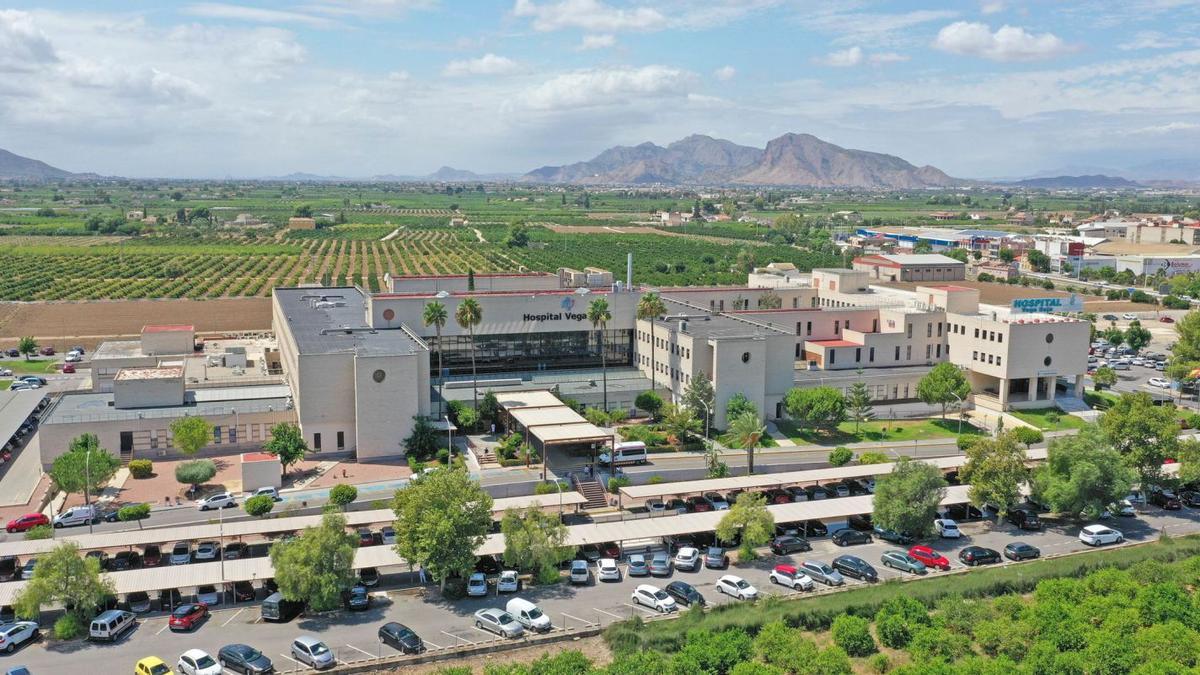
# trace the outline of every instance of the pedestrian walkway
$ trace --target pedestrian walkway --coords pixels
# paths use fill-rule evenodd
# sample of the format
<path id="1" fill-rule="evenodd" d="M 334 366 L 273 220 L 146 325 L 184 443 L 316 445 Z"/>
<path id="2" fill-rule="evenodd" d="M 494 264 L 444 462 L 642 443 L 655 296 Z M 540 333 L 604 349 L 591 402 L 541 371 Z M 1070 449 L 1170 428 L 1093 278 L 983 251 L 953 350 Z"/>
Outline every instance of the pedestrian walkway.
<path id="1" fill-rule="evenodd" d="M 776 442 L 777 446 L 787 448 L 794 448 L 798 446 L 793 440 L 780 431 L 773 421 L 767 421 L 766 426 L 767 434 Z"/>

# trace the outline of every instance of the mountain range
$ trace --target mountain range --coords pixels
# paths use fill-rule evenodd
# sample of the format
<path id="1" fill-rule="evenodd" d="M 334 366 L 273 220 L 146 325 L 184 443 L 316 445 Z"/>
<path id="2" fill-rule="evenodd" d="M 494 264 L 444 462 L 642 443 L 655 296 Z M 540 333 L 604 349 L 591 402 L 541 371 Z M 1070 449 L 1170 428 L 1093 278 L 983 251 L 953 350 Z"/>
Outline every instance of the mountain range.
<path id="1" fill-rule="evenodd" d="M 41 161 L 17 155 L 4 149 L 0 149 L 0 179 L 44 181 L 62 180 L 75 177 L 73 173 L 51 166 Z"/>
<path id="2" fill-rule="evenodd" d="M 1134 188 L 1140 184 L 1122 177 L 1097 174 L 1095 175 L 1082 175 L 1072 176 L 1064 175 L 1048 177 L 1031 178 L 1012 182 L 1011 185 L 1019 187 L 1050 189 L 1092 189 L 1096 188 L 1107 189 Z"/>
<path id="3" fill-rule="evenodd" d="M 532 182 L 580 184 L 722 184 L 909 189 L 958 185 L 968 182 L 952 178 L 933 166 L 918 167 L 896 156 L 843 148 L 808 134 L 788 133 L 769 141 L 764 148 L 745 146 L 703 135 L 693 135 L 663 147 L 648 142 L 635 146 L 619 146 L 606 150 L 590 160 L 562 166 L 545 166 L 525 174 L 521 180 Z"/>

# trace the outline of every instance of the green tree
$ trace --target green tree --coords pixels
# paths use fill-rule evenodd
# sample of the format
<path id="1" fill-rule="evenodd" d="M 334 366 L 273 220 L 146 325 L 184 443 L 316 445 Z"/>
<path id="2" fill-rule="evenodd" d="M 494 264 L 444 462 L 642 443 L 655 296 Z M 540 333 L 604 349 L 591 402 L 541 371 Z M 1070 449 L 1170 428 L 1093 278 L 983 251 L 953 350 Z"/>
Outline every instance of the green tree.
<path id="1" fill-rule="evenodd" d="M 603 384 L 602 391 L 603 409 L 607 412 L 609 408 L 607 397 L 607 362 L 604 336 L 608 322 L 612 320 L 612 315 L 609 309 L 608 301 L 603 298 L 596 298 L 590 301 L 586 314 L 588 320 L 597 332 L 599 349 L 602 359 L 602 374 Z"/>
<path id="2" fill-rule="evenodd" d="M 657 390 L 656 381 L 656 351 L 654 347 L 656 343 L 655 334 L 655 321 L 667 313 L 665 304 L 656 292 L 646 292 L 639 300 L 636 310 L 636 319 L 649 322 L 650 328 L 650 346 L 652 391 Z"/>
<path id="3" fill-rule="evenodd" d="M 788 414 L 805 425 L 825 431 L 831 431 L 844 421 L 846 416 L 845 402 L 842 393 L 832 387 L 820 386 L 806 389 L 794 388 L 785 394 L 784 406 Z"/>
<path id="4" fill-rule="evenodd" d="M 178 483 L 189 485 L 189 492 L 194 492 L 203 484 L 214 477 L 218 471 L 214 461 L 207 459 L 199 459 L 182 462 L 175 467 L 175 476 Z"/>
<path id="5" fill-rule="evenodd" d="M 921 254 L 932 253 L 933 249 L 931 243 L 926 241 L 918 241 L 913 248 L 913 254 Z"/>
<path id="6" fill-rule="evenodd" d="M 357 499 L 358 495 L 358 489 L 354 485 L 346 484 L 337 484 L 330 489 L 329 496 L 329 503 L 339 507 L 343 512 L 346 507 Z"/>
<path id="7" fill-rule="evenodd" d="M 37 353 L 39 346 L 36 340 L 31 336 L 25 336 L 20 338 L 19 339 L 17 349 L 24 356 L 26 361 L 29 361 L 31 356 Z"/>
<path id="8" fill-rule="evenodd" d="M 634 403 L 636 408 L 645 412 L 652 418 L 657 419 L 664 405 L 664 401 L 660 395 L 653 391 L 646 391 L 639 394 L 636 398 Z"/>
<path id="9" fill-rule="evenodd" d="M 754 474 L 754 453 L 766 433 L 766 429 L 755 412 L 745 412 L 730 422 L 728 434 L 747 452 L 748 474 Z"/>
<path id="10" fill-rule="evenodd" d="M 913 635 L 921 628 L 931 625 L 928 609 L 919 601 L 906 595 L 899 595 L 884 602 L 875 615 L 876 630 L 880 640 L 885 646 L 895 649 L 901 649 L 907 646 Z"/>
<path id="11" fill-rule="evenodd" d="M 683 403 L 693 414 L 698 419 L 702 420 L 706 428 L 704 433 L 711 433 L 712 423 L 712 414 L 716 412 L 714 408 L 715 404 L 715 392 L 711 379 L 701 370 L 693 377 L 684 392 Z"/>
<path id="12" fill-rule="evenodd" d="M 682 446 L 687 443 L 691 436 L 700 432 L 702 425 L 693 415 L 691 409 L 673 404 L 665 404 L 662 410 L 661 427 L 666 433 L 674 438 L 677 445 Z"/>
<path id="13" fill-rule="evenodd" d="M 409 436 L 403 440 L 403 444 L 409 457 L 416 460 L 424 460 L 436 454 L 440 436 L 427 419 L 420 416 L 416 416 Z"/>
<path id="14" fill-rule="evenodd" d="M 753 640 L 752 649 L 754 654 L 765 663 L 782 668 L 789 673 L 814 673 L 813 666 L 818 656 L 818 650 L 815 644 L 798 630 L 790 627 L 781 621 L 773 621 L 764 625 Z"/>
<path id="15" fill-rule="evenodd" d="M 953 403 L 959 403 L 967 398 L 971 392 L 970 386 L 961 370 L 951 362 L 942 362 L 937 365 L 918 382 L 917 391 L 918 397 L 924 402 L 931 405 L 936 404 L 941 406 L 943 419 L 945 419 L 948 406 Z"/>
<path id="16" fill-rule="evenodd" d="M 50 477 L 57 489 L 69 494 L 84 494 L 86 503 L 90 503 L 91 496 L 97 495 L 115 474 L 121 465 L 121 460 L 99 446 L 98 436 L 91 433 L 85 433 L 73 439 L 70 443 L 67 451 L 55 459 L 49 472 Z"/>
<path id="17" fill-rule="evenodd" d="M 1157 406 L 1147 393 L 1123 394 L 1119 400 L 1101 416 L 1099 424 L 1110 444 L 1124 456 L 1126 463 L 1138 472 L 1141 484 L 1146 487 L 1160 483 L 1162 479 L 1162 464 L 1166 458 L 1174 456 L 1177 444 L 1178 423 L 1175 417 L 1174 408 L 1170 406 Z"/>
<path id="18" fill-rule="evenodd" d="M 876 646 L 870 631 L 870 622 L 864 618 L 848 614 L 840 614 L 834 620 L 831 626 L 831 635 L 835 644 L 851 656 L 858 657 L 864 657 L 876 652 Z"/>
<path id="19" fill-rule="evenodd" d="M 524 511 L 510 508 L 504 514 L 500 526 L 505 542 L 504 560 L 506 564 L 514 566 L 518 569 L 531 571 L 539 583 L 553 583 L 559 576 L 559 565 L 565 560 L 569 560 L 575 553 L 575 547 L 565 545 L 568 531 L 557 514 L 548 513 L 534 506 Z"/>
<path id="20" fill-rule="evenodd" d="M 294 216 L 297 217 L 309 218 L 313 217 L 313 208 L 309 205 L 300 205 L 295 208 L 294 212 Z"/>
<path id="21" fill-rule="evenodd" d="M 1010 248 L 1001 248 L 998 253 L 1000 260 L 1006 263 L 1012 263 L 1015 259 L 1015 252 Z"/>
<path id="22" fill-rule="evenodd" d="M 140 530 L 142 528 L 141 521 L 150 517 L 150 513 L 151 509 L 149 503 L 139 503 L 122 506 L 117 512 L 117 519 L 122 522 L 137 522 Z"/>
<path id="23" fill-rule="evenodd" d="M 510 248 L 527 248 L 529 241 L 529 235 L 526 227 L 520 224 L 516 224 L 511 227 L 505 240 L 505 245 Z"/>
<path id="24" fill-rule="evenodd" d="M 270 548 L 270 557 L 279 591 L 287 600 L 306 602 L 308 606 L 317 611 L 325 611 L 337 608 L 341 602 L 342 593 L 354 585 L 356 576 L 352 567 L 358 538 L 348 531 L 344 516 L 336 513 L 325 513 L 318 526 L 305 528 L 295 539 L 277 542 Z"/>
<path id="25" fill-rule="evenodd" d="M 478 404 L 477 386 L 478 384 L 476 364 L 474 329 L 482 322 L 483 312 L 481 305 L 473 298 L 465 298 L 458 306 L 455 312 L 455 319 L 459 326 L 468 331 L 471 356 L 472 378 L 473 405 L 477 410 Z"/>
<path id="26" fill-rule="evenodd" d="M 1057 512 L 1093 519 L 1099 516 L 1107 507 L 1127 494 L 1135 479 L 1134 471 L 1125 464 L 1121 455 L 1096 425 L 1087 425 L 1076 435 L 1056 438 L 1049 444 L 1046 462 L 1035 471 L 1033 480 L 1034 492 L 1047 502 Z"/>
<path id="27" fill-rule="evenodd" d="M 859 455 L 858 462 L 859 465 L 866 465 L 887 463 L 892 460 L 885 454 L 881 452 L 864 452 Z"/>
<path id="28" fill-rule="evenodd" d="M 290 466 L 303 460 L 309 449 L 307 444 L 299 427 L 290 423 L 280 423 L 273 426 L 270 431 L 270 437 L 263 445 L 263 451 L 278 457 L 285 475 Z"/>
<path id="29" fill-rule="evenodd" d="M 1107 366 L 1103 366 L 1096 369 L 1092 376 L 1093 381 L 1097 388 L 1110 388 L 1116 384 L 1118 377 L 1115 370 Z"/>
<path id="30" fill-rule="evenodd" d="M 247 498 L 242 505 L 247 514 L 253 517 L 261 517 L 270 513 L 273 509 L 275 502 L 271 496 L 267 495 L 258 495 Z"/>
<path id="31" fill-rule="evenodd" d="M 1026 259 L 1029 264 L 1036 272 L 1045 273 L 1050 273 L 1050 259 L 1046 254 L 1034 249 L 1032 249 L 1026 252 Z"/>
<path id="32" fill-rule="evenodd" d="M 767 508 L 765 494 L 745 492 L 738 496 L 736 501 L 718 523 L 716 533 L 719 540 L 726 542 L 735 541 L 741 534 L 741 543 L 739 551 L 739 560 L 746 561 L 754 558 L 754 548 L 765 545 L 774 536 L 775 520 Z"/>
<path id="33" fill-rule="evenodd" d="M 859 433 L 861 424 L 871 420 L 874 416 L 869 390 L 861 378 L 862 370 L 858 369 L 860 379 L 854 383 L 845 397 L 844 405 L 847 415 L 855 424 L 855 434 Z"/>
<path id="34" fill-rule="evenodd" d="M 848 448 L 843 446 L 839 446 L 829 453 L 829 462 L 831 466 L 838 467 L 844 466 L 853 460 L 853 452 Z"/>
<path id="35" fill-rule="evenodd" d="M 989 503 L 999 507 L 999 517 L 1004 518 L 1010 508 L 1021 500 L 1020 485 L 1026 481 L 1028 472 L 1025 466 L 1026 452 L 1015 433 L 1010 431 L 993 438 L 980 438 L 965 450 L 966 461 L 961 473 L 963 483 L 970 483 L 969 494 L 971 502 L 977 506 Z"/>
<path id="36" fill-rule="evenodd" d="M 444 415 L 444 362 L 443 363 L 445 345 L 442 340 L 442 330 L 445 326 L 448 319 L 448 315 L 445 305 L 438 301 L 432 301 L 424 306 L 422 317 L 423 324 L 427 327 L 432 325 L 435 330 L 438 359 L 439 407 L 439 417 Z"/>
<path id="37" fill-rule="evenodd" d="M 873 522 L 880 527 L 920 538 L 928 534 L 936 517 L 938 507 L 945 496 L 947 484 L 940 469 L 930 464 L 903 457 L 896 462 L 892 473 L 878 476 L 874 495 Z"/>
<path id="38" fill-rule="evenodd" d="M 1190 311 L 1174 325 L 1178 338 L 1170 348 L 1173 357 L 1171 361 L 1178 361 L 1190 363 L 1200 363 L 1200 311 Z"/>
<path id="39" fill-rule="evenodd" d="M 195 455 L 198 451 L 211 443 L 213 430 L 212 425 L 202 417 L 191 415 L 174 419 L 169 426 L 172 443 L 182 454 L 189 456 Z"/>
<path id="40" fill-rule="evenodd" d="M 1152 337 L 1150 331 L 1141 325 L 1140 321 L 1133 319 L 1124 334 L 1124 341 L 1132 349 L 1139 350 L 1146 346 L 1150 343 Z"/>
<path id="41" fill-rule="evenodd" d="M 758 414 L 758 410 L 756 405 L 746 397 L 744 393 L 738 392 L 733 395 L 726 403 L 726 419 L 731 420 L 746 412 L 752 412 L 757 418 Z"/>
<path id="42" fill-rule="evenodd" d="M 500 407 L 497 396 L 494 391 L 488 390 L 480 402 L 478 412 L 481 420 L 491 423 L 498 423 L 500 415 Z"/>
<path id="43" fill-rule="evenodd" d="M 441 468 L 413 479 L 406 487 L 397 491 L 392 507 L 396 515 L 395 528 L 397 535 L 395 549 L 402 558 L 424 568 L 444 587 L 446 579 L 455 574 L 467 575 L 473 568 L 476 560 L 475 551 L 483 542 L 492 524 L 492 498 L 464 471 L 448 468 Z"/>
<path id="44" fill-rule="evenodd" d="M 23 618 L 37 620 L 44 605 L 54 604 L 64 607 L 67 614 L 78 625 L 86 626 L 96 608 L 108 597 L 115 595 L 115 589 L 110 579 L 101 573 L 99 562 L 96 558 L 82 557 L 76 542 L 64 542 L 47 553 L 39 555 L 33 575 L 17 593 L 14 599 L 13 607 L 16 614 Z"/>

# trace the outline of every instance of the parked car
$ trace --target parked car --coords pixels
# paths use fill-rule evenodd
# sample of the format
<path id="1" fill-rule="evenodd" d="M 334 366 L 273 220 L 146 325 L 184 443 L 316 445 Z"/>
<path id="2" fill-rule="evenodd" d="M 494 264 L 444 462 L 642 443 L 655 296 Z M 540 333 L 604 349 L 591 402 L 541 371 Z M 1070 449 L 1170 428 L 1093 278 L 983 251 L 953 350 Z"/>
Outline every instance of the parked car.
<path id="1" fill-rule="evenodd" d="M 574 560 L 571 564 L 569 578 L 571 584 L 589 584 L 591 581 L 591 573 L 587 561 L 583 560 Z"/>
<path id="2" fill-rule="evenodd" d="M 1082 543 L 1092 546 L 1099 546 L 1107 544 L 1116 544 L 1124 541 L 1123 534 L 1119 531 L 1102 525 L 1092 524 L 1082 528 L 1078 536 Z"/>
<path id="3" fill-rule="evenodd" d="M 805 539 L 795 536 L 785 536 L 776 536 L 771 542 L 769 546 L 771 551 L 776 555 L 786 555 L 798 552 L 806 552 L 811 550 L 811 544 Z"/>
<path id="4" fill-rule="evenodd" d="M 1169 316 L 1163 316 L 1159 318 L 1159 322 L 1171 324 L 1169 323 L 1175 323 L 1175 319 Z"/>
<path id="5" fill-rule="evenodd" d="M 228 492 L 221 492 L 196 501 L 197 510 L 206 511 L 212 509 L 233 507 L 237 505 L 234 496 Z"/>
<path id="6" fill-rule="evenodd" d="M 769 581 L 773 584 L 785 586 L 792 589 L 811 590 L 814 588 L 814 584 L 813 579 L 793 565 L 780 564 L 775 566 L 769 575 Z"/>
<path id="7" fill-rule="evenodd" d="M 209 654 L 199 649 L 188 649 L 179 658 L 176 668 L 181 675 L 221 675 L 223 669 Z"/>
<path id="8" fill-rule="evenodd" d="M 395 544 L 396 538 L 395 529 L 391 526 L 385 526 L 379 531 L 383 541 L 383 545 L 392 546 Z"/>
<path id="9" fill-rule="evenodd" d="M 233 583 L 233 594 L 235 602 L 248 602 L 256 599 L 257 593 L 253 585 L 250 581 L 238 581 Z"/>
<path id="10" fill-rule="evenodd" d="M 205 541 L 199 543 L 196 548 L 193 557 L 196 562 L 209 561 L 219 559 L 220 555 L 220 544 L 214 541 Z"/>
<path id="11" fill-rule="evenodd" d="M 222 597 L 222 593 L 213 585 L 202 585 L 197 588 L 197 593 L 196 597 L 199 602 L 208 606 L 212 606 L 220 604 Z"/>
<path id="12" fill-rule="evenodd" d="M 597 579 L 600 581 L 621 581 L 621 572 L 616 560 L 611 558 L 602 558 L 597 564 Z"/>
<path id="13" fill-rule="evenodd" d="M 712 569 L 726 569 L 729 565 L 729 557 L 725 552 L 724 548 L 716 546 L 707 547 L 704 558 L 704 567 Z"/>
<path id="14" fill-rule="evenodd" d="M 843 575 L 869 582 L 874 582 L 878 580 L 878 574 L 874 567 L 861 558 L 851 555 L 842 555 L 833 559 L 831 566 Z"/>
<path id="15" fill-rule="evenodd" d="M 1189 507 L 1200 507 L 1200 491 L 1190 490 L 1184 490 L 1179 493 L 1179 500 L 1185 505 Z"/>
<path id="16" fill-rule="evenodd" d="M 506 638 L 515 638 L 524 635 L 524 627 L 507 612 L 498 608 L 479 609 L 474 615 L 476 628 L 497 634 Z"/>
<path id="17" fill-rule="evenodd" d="M 910 534 L 904 533 L 900 533 L 893 530 L 883 528 L 877 525 L 873 527 L 874 536 L 888 542 L 905 545 L 910 544 L 914 541 Z"/>
<path id="18" fill-rule="evenodd" d="M 872 538 L 868 532 L 847 528 L 836 531 L 831 539 L 835 545 L 843 546 L 872 543 Z"/>
<path id="19" fill-rule="evenodd" d="M 160 547 L 155 544 L 150 544 L 143 547 L 142 558 L 142 565 L 145 567 L 156 567 L 162 565 L 162 556 Z"/>
<path id="20" fill-rule="evenodd" d="M 274 673 L 273 662 L 259 650 L 244 644 L 231 644 L 222 647 L 218 652 L 218 661 L 222 668 L 236 672 L 251 675 Z"/>
<path id="21" fill-rule="evenodd" d="M 683 547 L 675 554 L 674 564 L 676 568 L 689 571 L 696 571 L 700 566 L 701 557 L 698 549 L 693 547 Z"/>
<path id="22" fill-rule="evenodd" d="M 704 493 L 703 497 L 712 505 L 713 509 L 720 511 L 723 510 L 729 510 L 730 504 L 723 495 L 715 492 Z"/>
<path id="23" fill-rule="evenodd" d="M 1149 502 L 1153 505 L 1158 506 L 1166 510 L 1181 510 L 1182 504 L 1178 498 L 1172 492 L 1164 490 L 1155 490 L 1150 493 Z"/>
<path id="24" fill-rule="evenodd" d="M 203 603 L 188 603 L 178 606 L 171 614 L 168 621 L 169 628 L 173 631 L 183 630 L 190 631 L 198 627 L 209 615 L 208 606 Z"/>
<path id="25" fill-rule="evenodd" d="M 758 593 L 756 588 L 740 577 L 733 575 L 724 575 L 718 579 L 715 585 L 716 591 L 741 600 L 753 600 L 757 598 Z"/>
<path id="26" fill-rule="evenodd" d="M 230 542 L 224 546 L 222 557 L 226 560 L 235 560 L 249 557 L 249 548 L 247 544 L 243 542 Z"/>
<path id="27" fill-rule="evenodd" d="M 40 631 L 38 623 L 31 621 L 19 621 L 0 626 L 0 650 L 7 654 L 11 654 L 19 647 L 40 638 Z"/>
<path id="28" fill-rule="evenodd" d="M 955 521 L 948 518 L 940 518 L 934 520 L 934 529 L 941 538 L 952 538 L 956 539 L 961 537 L 962 535 Z"/>
<path id="29" fill-rule="evenodd" d="M 670 576 L 673 570 L 670 556 L 664 552 L 658 552 L 653 555 L 649 564 L 649 570 L 651 575 L 661 577 Z"/>
<path id="30" fill-rule="evenodd" d="M 679 603 L 689 606 L 696 604 L 703 607 L 706 603 L 702 594 L 691 585 L 682 581 L 674 581 L 667 585 L 665 591 Z"/>
<path id="31" fill-rule="evenodd" d="M 246 498 L 258 496 L 270 496 L 275 502 L 282 501 L 282 498 L 279 494 L 277 488 L 270 486 L 256 488 L 253 492 L 247 494 Z"/>
<path id="32" fill-rule="evenodd" d="M 141 591 L 126 594 L 126 603 L 130 611 L 139 614 L 147 613 L 151 610 L 152 606 L 151 600 L 148 593 Z"/>
<path id="33" fill-rule="evenodd" d="M 809 576 L 815 581 L 823 583 L 829 586 L 839 586 L 845 583 L 844 579 L 840 573 L 829 564 L 821 561 L 811 560 L 806 560 L 800 564 L 799 569 Z"/>
<path id="34" fill-rule="evenodd" d="M 72 363 L 64 363 L 61 372 L 64 374 L 72 374 L 76 373 L 76 366 Z"/>
<path id="35" fill-rule="evenodd" d="M 715 510 L 712 504 L 702 496 L 697 495 L 691 497 L 686 500 L 689 513 L 690 512 L 709 512 Z"/>
<path id="36" fill-rule="evenodd" d="M 44 356 L 51 356 L 55 355 L 56 351 L 53 346 L 45 346 L 40 349 L 39 353 Z"/>
<path id="37" fill-rule="evenodd" d="M 673 597 L 666 592 L 652 585 L 646 584 L 636 586 L 630 598 L 634 604 L 647 607 L 663 613 L 676 611 L 678 607 Z"/>
<path id="38" fill-rule="evenodd" d="M 800 530 L 798 534 L 803 537 L 825 537 L 828 533 L 828 528 L 825 524 L 818 520 L 809 520 L 800 524 Z"/>
<path id="39" fill-rule="evenodd" d="M 395 622 L 388 622 L 379 628 L 377 634 L 380 642 L 388 645 L 405 654 L 418 654 L 425 650 L 423 640 L 406 625 Z"/>
<path id="40" fill-rule="evenodd" d="M 497 593 L 514 593 L 519 591 L 520 587 L 520 582 L 518 572 L 514 570 L 503 570 L 497 579 L 496 586 Z"/>
<path id="41" fill-rule="evenodd" d="M 141 566 L 141 558 L 136 551 L 126 550 L 117 552 L 108 562 L 107 569 L 110 571 L 119 571 L 135 569 Z"/>
<path id="42" fill-rule="evenodd" d="M 21 571 L 20 578 L 23 580 L 28 580 L 32 579 L 36 568 L 37 562 L 37 558 L 28 558 Z M 101 569 L 103 569 L 103 565 L 101 565 Z"/>
<path id="43" fill-rule="evenodd" d="M 353 611 L 364 611 L 370 608 L 371 598 L 367 588 L 361 585 L 356 585 L 347 591 L 344 600 L 346 609 Z"/>
<path id="44" fill-rule="evenodd" d="M 947 558 L 931 548 L 923 545 L 912 546 L 908 551 L 909 555 L 922 562 L 925 566 L 944 570 L 948 570 L 950 566 L 949 560 Z"/>
<path id="45" fill-rule="evenodd" d="M 1019 528 L 1025 530 L 1041 530 L 1042 524 L 1037 513 L 1031 509 L 1021 508 L 1013 508 L 1008 512 L 1007 517 L 1008 521 Z"/>
<path id="46" fill-rule="evenodd" d="M 44 513 L 29 513 L 10 520 L 6 526 L 7 533 L 26 532 L 34 527 L 50 525 L 50 520 Z"/>
<path id="47" fill-rule="evenodd" d="M 333 652 L 321 641 L 312 636 L 300 636 L 294 640 L 291 646 L 291 653 L 294 659 L 315 669 L 322 669 L 332 667 L 336 662 Z"/>
<path id="48" fill-rule="evenodd" d="M 1040 557 L 1040 551 L 1038 548 L 1026 543 L 1017 541 L 1007 544 L 1003 550 L 1004 556 L 1010 560 L 1016 561 L 1030 559 L 1034 559 Z"/>
<path id="49" fill-rule="evenodd" d="M 368 587 L 375 587 L 379 582 L 380 576 L 377 568 L 371 567 L 364 568 L 359 571 L 359 579 L 362 584 Z"/>
<path id="50" fill-rule="evenodd" d="M 886 567 L 921 575 L 926 573 L 927 569 L 926 565 L 920 560 L 904 551 L 898 550 L 887 550 L 881 556 L 881 563 Z"/>
<path id="51" fill-rule="evenodd" d="M 848 526 L 853 529 L 870 533 L 874 531 L 871 514 L 859 514 L 850 516 L 847 520 Z"/>
<path id="52" fill-rule="evenodd" d="M 482 597 L 488 594 L 489 587 L 486 576 L 482 573 L 478 572 L 471 574 L 467 582 L 466 591 L 467 596 L 472 597 Z M 582 561 L 575 561 L 584 563 L 586 570 L 586 562 Z M 574 567 L 571 572 L 574 573 Z"/>
<path id="53" fill-rule="evenodd" d="M 647 561 L 643 554 L 630 554 L 627 560 L 627 574 L 630 576 L 648 576 L 650 573 Z"/>
<path id="54" fill-rule="evenodd" d="M 1001 562 L 1001 556 L 999 552 L 989 548 L 978 546 L 967 546 L 959 552 L 958 556 L 960 561 L 966 565 L 973 566 L 996 563 Z"/>

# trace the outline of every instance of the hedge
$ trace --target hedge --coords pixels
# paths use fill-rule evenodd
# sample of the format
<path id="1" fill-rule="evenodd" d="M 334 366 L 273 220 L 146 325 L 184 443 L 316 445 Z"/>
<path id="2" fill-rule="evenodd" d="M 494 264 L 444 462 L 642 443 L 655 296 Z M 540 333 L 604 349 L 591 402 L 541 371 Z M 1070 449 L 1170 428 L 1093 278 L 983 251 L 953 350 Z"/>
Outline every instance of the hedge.
<path id="1" fill-rule="evenodd" d="M 153 474 L 153 461 L 145 459 L 133 459 L 128 464 L 128 468 L 132 477 L 136 479 L 150 478 Z"/>

